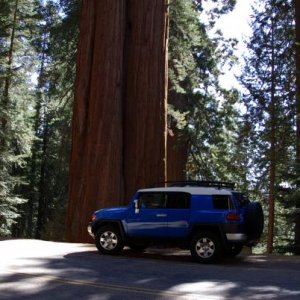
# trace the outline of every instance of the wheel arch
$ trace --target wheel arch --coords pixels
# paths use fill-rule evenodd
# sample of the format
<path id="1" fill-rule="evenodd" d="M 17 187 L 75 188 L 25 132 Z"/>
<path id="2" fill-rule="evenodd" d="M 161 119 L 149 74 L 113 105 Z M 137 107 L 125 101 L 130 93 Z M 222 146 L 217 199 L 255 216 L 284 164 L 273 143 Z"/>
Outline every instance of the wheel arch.
<path id="1" fill-rule="evenodd" d="M 226 236 L 223 230 L 221 225 L 203 224 L 194 224 L 191 229 L 188 238 L 189 242 L 191 241 L 194 235 L 200 232 L 206 232 L 208 231 L 213 233 L 220 237 L 221 244 L 224 246 L 226 246 Z"/>
<path id="2" fill-rule="evenodd" d="M 118 228 L 122 237 L 123 241 L 125 241 L 125 234 L 122 222 L 120 220 L 110 219 L 104 219 L 102 220 L 96 220 L 92 225 L 92 231 L 95 235 L 97 231 L 98 231 L 100 227 L 109 226 L 107 225 L 113 226 Z"/>

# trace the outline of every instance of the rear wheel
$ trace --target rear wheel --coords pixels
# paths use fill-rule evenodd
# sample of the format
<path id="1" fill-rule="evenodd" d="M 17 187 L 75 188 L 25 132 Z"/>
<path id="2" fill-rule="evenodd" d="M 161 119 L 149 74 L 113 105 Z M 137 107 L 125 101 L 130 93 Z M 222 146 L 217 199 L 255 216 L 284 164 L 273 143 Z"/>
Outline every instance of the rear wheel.
<path id="1" fill-rule="evenodd" d="M 100 252 L 104 254 L 116 254 L 120 252 L 123 248 L 124 247 L 124 243 L 122 237 L 118 228 L 114 226 L 108 225 L 106 226 L 100 227 L 96 234 L 95 240 L 96 246 L 99 251 Z"/>
<path id="2" fill-rule="evenodd" d="M 197 261 L 203 263 L 214 263 L 218 261 L 221 257 L 223 251 L 221 245 L 219 237 L 214 233 L 209 231 L 207 232 L 201 232 L 195 235 L 194 236 L 191 242 L 191 247 L 190 249 L 192 257 Z"/>

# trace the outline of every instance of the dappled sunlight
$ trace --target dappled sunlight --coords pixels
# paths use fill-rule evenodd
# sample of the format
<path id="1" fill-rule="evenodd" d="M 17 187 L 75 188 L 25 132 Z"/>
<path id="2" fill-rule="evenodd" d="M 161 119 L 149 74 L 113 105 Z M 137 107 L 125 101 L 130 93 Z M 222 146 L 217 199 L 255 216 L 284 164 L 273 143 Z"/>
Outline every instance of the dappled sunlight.
<path id="1" fill-rule="evenodd" d="M 198 264 L 192 261 L 188 252 L 176 249 L 167 249 L 162 252 L 151 248 L 144 253 L 138 253 L 127 249 L 119 256 L 107 256 L 99 254 L 92 245 L 57 243 L 41 241 L 16 240 L 14 241 L 0 242 L 1 263 L 0 278 L 0 299 L 18 299 L 22 300 L 41 299 L 45 300 L 60 299 L 116 300 L 123 299 L 133 300 L 146 299 L 217 299 L 221 300 L 238 299 L 266 300 L 271 299 L 300 299 L 300 290 L 299 273 L 300 259 L 296 257 L 280 257 L 261 255 L 240 256 L 235 259 L 229 259 L 221 264 L 210 265 Z"/>
<path id="2" fill-rule="evenodd" d="M 33 289 L 35 293 L 39 293 L 46 289 L 49 284 L 52 280 L 46 277 L 39 277 L 25 276 L 15 275 L 14 281 L 8 282 L 3 282 L 1 279 L 1 291 L 10 291 L 14 293 L 15 294 L 19 294 L 17 293 L 24 295 L 24 296 L 32 294 Z M 22 277 L 22 285 L 18 285 L 17 283 Z"/>
<path id="3" fill-rule="evenodd" d="M 188 297 L 188 299 L 191 297 L 196 297 L 196 295 L 204 295 L 208 299 L 212 298 L 215 299 L 231 299 L 237 297 L 241 294 L 247 299 L 255 300 L 264 299 L 300 299 L 300 291 L 291 290 L 277 286 L 273 285 L 273 286 L 268 285 L 264 286 L 247 286 L 232 282 L 216 281 L 208 281 L 204 280 L 199 282 L 187 283 L 179 284 L 170 288 L 167 292 L 177 293 L 178 295 Z"/>
<path id="4" fill-rule="evenodd" d="M 300 298 L 300 291 L 294 291 L 283 288 L 279 288 L 278 286 L 263 286 L 261 287 L 252 287 L 248 288 L 249 294 L 248 300 L 249 299 L 253 300 L 266 299 L 275 299 L 279 297 L 283 299 L 288 299 L 298 297 Z"/>
<path id="5" fill-rule="evenodd" d="M 223 300 L 227 294 L 227 292 L 234 288 L 237 288 L 238 286 L 236 283 L 230 282 L 204 281 L 200 281 L 202 282 L 185 283 L 177 285 L 168 290 L 169 291 L 181 294 L 184 294 L 185 296 L 200 295 L 198 294 L 205 295 L 208 297 L 211 296 L 216 296 L 220 295 L 224 296 Z"/>

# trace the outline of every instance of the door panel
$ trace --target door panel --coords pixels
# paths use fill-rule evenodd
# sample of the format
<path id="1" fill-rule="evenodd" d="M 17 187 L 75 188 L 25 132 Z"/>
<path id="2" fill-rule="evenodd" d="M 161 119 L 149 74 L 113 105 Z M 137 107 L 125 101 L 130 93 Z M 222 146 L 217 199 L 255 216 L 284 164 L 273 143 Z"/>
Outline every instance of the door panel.
<path id="1" fill-rule="evenodd" d="M 186 235 L 189 229 L 190 211 L 190 194 L 179 192 L 148 192 L 146 193 L 142 193 L 138 196 L 139 208 L 139 212 L 135 214 L 134 210 L 128 215 L 127 222 L 129 236 L 134 237 L 152 236 L 153 237 L 182 237 Z"/>
<path id="2" fill-rule="evenodd" d="M 133 212 L 129 214 L 127 220 L 128 232 L 129 236 L 134 237 L 141 237 L 146 236 L 159 237 L 168 236 L 167 227 L 167 220 L 168 216 L 166 210 L 166 204 L 165 193 L 152 193 L 146 192 L 148 193 L 141 193 L 138 195 L 139 209 L 138 213 Z"/>
<path id="3" fill-rule="evenodd" d="M 153 237 L 157 236 L 159 237 L 167 235 L 167 219 L 168 215 L 166 213 L 166 209 L 151 209 L 141 208 L 137 214 L 134 213 L 129 215 L 127 220 L 128 232 L 129 236 L 134 237 L 153 236 Z"/>

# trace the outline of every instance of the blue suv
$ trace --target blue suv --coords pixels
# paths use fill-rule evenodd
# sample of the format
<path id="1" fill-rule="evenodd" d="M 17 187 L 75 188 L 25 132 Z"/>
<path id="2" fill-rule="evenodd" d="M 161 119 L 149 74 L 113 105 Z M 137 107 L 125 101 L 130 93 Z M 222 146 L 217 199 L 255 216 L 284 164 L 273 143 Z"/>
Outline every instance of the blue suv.
<path id="1" fill-rule="evenodd" d="M 163 187 L 157 187 L 138 190 L 127 207 L 100 209 L 93 214 L 92 221 L 88 226 L 88 233 L 95 238 L 95 245 L 102 254 L 118 254 L 126 245 L 135 250 L 142 251 L 149 246 L 156 245 L 178 246 L 184 249 L 190 249 L 191 255 L 196 261 L 204 263 L 213 263 L 225 256 L 235 256 L 240 253 L 244 245 L 251 246 L 255 245 L 262 234 L 264 221 L 262 206 L 257 202 L 250 202 L 246 195 L 234 190 L 234 184 L 225 182 L 201 181 L 194 181 L 190 182 L 171 182 L 163 183 Z"/>

